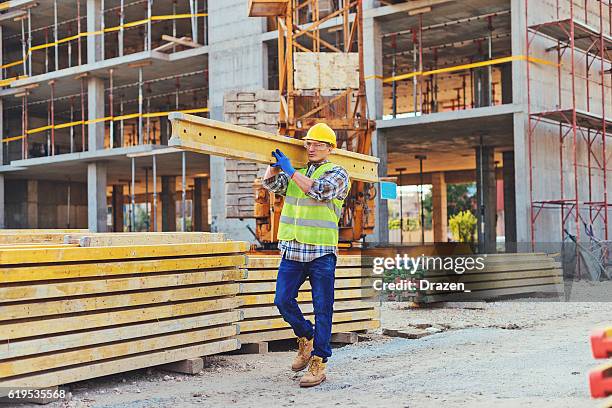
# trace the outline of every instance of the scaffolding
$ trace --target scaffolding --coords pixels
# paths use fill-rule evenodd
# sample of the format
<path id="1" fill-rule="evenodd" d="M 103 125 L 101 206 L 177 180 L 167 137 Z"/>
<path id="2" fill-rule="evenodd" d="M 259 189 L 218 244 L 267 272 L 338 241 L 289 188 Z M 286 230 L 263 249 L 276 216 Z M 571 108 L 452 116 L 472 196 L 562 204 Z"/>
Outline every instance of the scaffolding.
<path id="1" fill-rule="evenodd" d="M 533 79 L 530 64 L 526 64 L 528 124 L 527 128 L 529 165 L 530 223 L 531 243 L 535 247 L 537 223 L 544 210 L 556 210 L 560 212 L 561 232 L 561 242 L 571 238 L 580 243 L 583 230 L 590 236 L 607 241 L 609 237 L 608 169 L 606 144 L 612 128 L 612 122 L 606 115 L 610 100 L 610 86 L 606 82 L 606 76 L 610 75 L 612 40 L 610 33 L 612 26 L 612 8 L 609 1 L 599 0 L 581 0 L 584 13 L 582 22 L 577 15 L 575 0 L 569 0 L 569 18 L 561 18 L 560 3 L 556 0 L 556 20 L 529 25 L 529 0 L 525 0 L 526 36 L 526 53 L 528 57 L 534 52 L 534 40 L 544 38 L 556 44 L 545 49 L 547 53 L 556 52 L 556 103 L 554 107 L 542 109 L 533 106 Z M 534 199 L 533 151 L 538 128 L 543 122 L 558 127 L 559 171 L 560 184 L 557 196 L 544 199 Z M 569 100 L 563 97 L 563 65 L 569 65 Z M 577 84 L 583 82 L 586 89 L 583 110 L 578 99 Z M 601 99 L 598 110 L 592 102 L 591 84 L 595 84 Z M 582 141 L 586 147 L 587 163 L 579 160 L 579 146 Z M 571 147 L 571 163 L 567 170 L 564 157 L 566 145 Z M 597 21 L 594 27 L 589 21 L 589 10 L 597 10 Z M 566 171 L 571 168 L 571 189 L 566 189 Z M 578 174 L 586 168 L 587 176 L 585 181 Z M 581 193 L 582 183 L 586 183 L 588 194 Z M 578 72 L 579 64 L 584 64 L 584 75 Z M 604 225 L 598 231 L 592 226 L 600 222 Z"/>
<path id="2" fill-rule="evenodd" d="M 390 116 L 394 118 L 401 114 L 416 116 L 445 111 L 470 109 L 478 107 L 502 104 L 500 66 L 517 58 L 507 55 L 508 42 L 511 36 L 508 25 L 510 9 L 483 14 L 437 24 L 423 25 L 423 13 L 414 14 L 415 23 L 413 28 L 383 34 L 383 38 L 386 42 L 384 55 L 389 76 L 381 78 L 383 84 L 391 87 L 390 97 L 391 105 L 388 110 Z M 457 35 L 453 42 L 441 43 L 428 43 L 424 37 L 425 33 L 451 29 L 455 27 L 462 28 L 480 23 L 487 34 L 479 37 Z M 474 91 L 477 80 L 482 82 L 483 95 L 476 95 Z M 486 76 L 477 77 L 477 69 L 486 69 Z M 398 100 L 402 95 L 406 95 L 407 101 L 402 107 Z M 453 58 L 451 54 L 443 55 L 447 50 L 453 50 L 458 54 Z M 401 84 L 406 84 L 405 90 L 400 89 Z"/>
<path id="3" fill-rule="evenodd" d="M 16 85 L 19 104 L 5 104 L 4 111 L 20 115 L 21 133 L 6 136 L 6 128 L 2 141 L 5 161 L 18 158 L 9 145 L 21 143 L 19 159 L 87 151 L 87 126 L 101 121 L 105 127 L 105 148 L 125 147 L 146 144 L 164 144 L 161 139 L 162 125 L 167 135 L 170 127 L 161 120 L 171 111 L 207 114 L 208 68 L 144 80 L 144 73 L 150 64 L 144 54 L 142 62 L 128 64 L 127 69 L 136 71 L 136 78 L 126 82 L 125 67 L 112 67 L 96 75 L 104 75 L 104 117 L 89 118 L 87 83 L 89 72 L 78 74 L 74 79 L 79 91 L 58 88 L 58 80 L 36 81 L 29 85 L 12 84 L 16 81 L 82 65 L 88 62 L 87 49 L 81 42 L 91 36 L 101 37 L 101 62 L 143 51 L 158 52 L 173 52 L 200 47 L 207 43 L 207 1 L 190 0 L 183 2 L 159 3 L 155 10 L 153 0 L 120 1 L 118 5 L 105 8 L 101 1 L 99 30 L 83 31 L 86 20 L 80 0 L 75 0 L 76 17 L 59 20 L 58 6 L 66 8 L 69 4 L 53 0 L 51 9 L 53 17 L 38 13 L 36 4 L 23 10 L 15 22 L 1 32 L 5 52 L 0 54 L 0 86 Z M 3 59 L 15 55 L 17 43 L 21 51 L 19 60 L 4 63 Z M 176 23 L 190 19 L 190 25 Z M 203 85 L 193 83 L 196 76 Z M 41 26 L 31 27 L 39 19 Z M 173 14 L 164 14 L 171 8 Z M 21 28 L 20 32 L 14 31 L 16 26 Z M 40 124 L 44 114 L 46 121 Z M 20 128 L 13 125 L 11 131 Z M 52 25 L 46 24 L 51 17 Z"/>

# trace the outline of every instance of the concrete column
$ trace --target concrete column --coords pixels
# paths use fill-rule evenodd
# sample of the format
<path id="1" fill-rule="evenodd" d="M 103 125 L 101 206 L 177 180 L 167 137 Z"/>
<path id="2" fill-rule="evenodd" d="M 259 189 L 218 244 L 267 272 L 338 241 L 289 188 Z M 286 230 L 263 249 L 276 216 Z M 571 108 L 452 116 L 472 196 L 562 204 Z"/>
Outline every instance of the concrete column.
<path id="1" fill-rule="evenodd" d="M 90 231 L 103 232 L 107 231 L 107 203 L 106 192 L 107 170 L 106 164 L 102 162 L 88 163 L 88 227 Z M 88 121 L 105 117 L 104 82 L 101 78 L 88 77 L 87 81 L 88 101 Z M 93 151 L 104 148 L 104 122 L 88 123 L 88 150 Z M 101 0 L 87 0 L 87 32 L 101 30 Z M 102 60 L 103 35 L 87 36 L 87 63 L 94 63 Z"/>
<path id="2" fill-rule="evenodd" d="M 366 78 L 366 94 L 368 105 L 369 119 L 374 120 L 382 119 L 383 113 L 383 90 L 381 78 L 383 73 L 383 67 L 382 36 L 380 23 L 372 17 L 364 17 L 363 37 L 364 69 L 364 74 Z M 381 199 L 378 193 L 376 200 L 375 216 L 376 226 L 374 233 L 365 240 L 376 242 L 389 242 L 388 219 L 388 210 L 387 201 Z M 379 169 L 379 176 L 383 177 L 387 175 L 387 142 L 386 135 L 381 131 L 374 131 L 372 135 L 372 154 L 380 158 Z M 373 3 L 367 6 L 372 7 Z"/>
<path id="3" fill-rule="evenodd" d="M 161 176 L 162 186 L 161 197 L 162 223 L 162 231 L 176 231 L 176 176 Z"/>
<path id="4" fill-rule="evenodd" d="M 102 27 L 102 21 L 101 0 L 87 0 L 87 31 L 92 32 L 100 30 Z M 102 59 L 102 52 L 104 44 L 104 37 L 101 35 L 91 35 L 87 37 L 87 63 L 93 63 Z"/>
<path id="5" fill-rule="evenodd" d="M 87 184 L 88 188 L 88 229 L 92 232 L 107 232 L 107 200 L 106 193 L 107 171 L 106 163 L 102 162 L 96 162 L 94 163 L 89 163 L 87 175 L 88 180 Z"/>
<path id="6" fill-rule="evenodd" d="M 431 174 L 432 182 L 432 193 L 433 215 L 433 224 L 434 242 L 447 242 L 448 223 L 447 210 L 447 187 L 445 179 L 445 174 L 442 172 L 436 172 Z"/>
<path id="7" fill-rule="evenodd" d="M 88 92 L 88 120 L 93 121 L 99 118 L 103 118 L 105 114 L 104 87 L 104 81 L 99 78 L 92 77 L 87 80 Z M 104 122 L 100 122 L 96 123 L 88 123 L 88 150 L 92 151 L 102 149 L 104 148 L 104 143 L 105 131 Z"/>
<path id="8" fill-rule="evenodd" d="M 123 185 L 113 185 L 112 194 L 112 212 L 113 228 L 113 232 L 123 232 L 124 222 L 123 210 L 124 206 L 124 198 Z"/>
<path id="9" fill-rule="evenodd" d="M 210 226 L 208 222 L 208 200 L 210 196 L 208 184 L 208 177 L 195 177 L 194 180 L 193 204 L 194 226 L 194 231 L 210 231 Z"/>
<path id="10" fill-rule="evenodd" d="M 168 129 L 169 127 L 167 118 L 161 116 L 160 121 L 160 144 L 165 145 L 167 145 L 169 137 L 168 132 L 169 134 Z"/>
<path id="11" fill-rule="evenodd" d="M 516 252 L 517 233 L 516 222 L 516 206 L 515 183 L 515 174 L 514 151 L 503 152 L 503 169 L 504 207 L 505 246 L 507 252 Z"/>
<path id="12" fill-rule="evenodd" d="M 529 188 L 529 163 L 527 133 L 528 120 L 527 109 L 526 61 L 512 61 L 513 93 L 513 103 L 523 110 L 514 114 L 513 122 L 514 140 L 514 157 L 515 179 L 522 181 L 515 184 L 516 238 L 516 242 L 531 242 L 530 206 L 531 202 Z M 525 17 L 524 0 L 511 0 L 511 27 L 512 33 L 525 33 L 526 27 Z M 526 40 L 525 35 L 511 35 L 512 55 L 526 55 Z"/>
<path id="13" fill-rule="evenodd" d="M 38 228 L 38 180 L 27 180 L 27 228 L 33 229 Z"/>
<path id="14" fill-rule="evenodd" d="M 476 168 L 477 190 L 478 214 L 478 248 L 481 253 L 496 253 L 496 184 L 494 154 L 494 148 L 486 146 L 481 146 L 476 148 Z"/>
<path id="15" fill-rule="evenodd" d="M 6 228 L 5 217 L 5 190 L 4 179 L 4 175 L 0 175 L 0 228 Z"/>
<path id="16" fill-rule="evenodd" d="M 474 105 L 476 107 L 485 107 L 491 105 L 490 94 L 490 80 L 489 67 L 483 67 L 481 68 L 475 68 L 473 71 L 473 75 L 474 79 L 473 83 Z"/>

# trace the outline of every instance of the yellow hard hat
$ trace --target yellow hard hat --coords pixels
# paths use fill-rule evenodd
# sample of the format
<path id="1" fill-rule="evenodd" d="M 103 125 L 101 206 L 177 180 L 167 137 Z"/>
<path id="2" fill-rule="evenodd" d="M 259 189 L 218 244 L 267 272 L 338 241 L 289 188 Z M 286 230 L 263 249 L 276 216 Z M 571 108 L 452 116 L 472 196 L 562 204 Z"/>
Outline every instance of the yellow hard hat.
<path id="1" fill-rule="evenodd" d="M 308 130 L 307 135 L 302 140 L 310 140 L 319 141 L 327 143 L 331 145 L 335 148 L 337 146 L 336 135 L 333 129 L 330 128 L 327 124 L 323 123 L 317 123 Z"/>

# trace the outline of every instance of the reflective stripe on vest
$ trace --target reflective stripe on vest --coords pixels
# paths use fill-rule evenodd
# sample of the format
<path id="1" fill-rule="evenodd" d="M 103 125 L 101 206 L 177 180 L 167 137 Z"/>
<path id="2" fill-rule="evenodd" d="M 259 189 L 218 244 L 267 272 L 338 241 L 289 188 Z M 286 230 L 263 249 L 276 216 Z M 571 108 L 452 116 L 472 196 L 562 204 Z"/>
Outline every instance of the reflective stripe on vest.
<path id="1" fill-rule="evenodd" d="M 338 242 L 338 225 L 342 212 L 343 200 L 336 199 L 324 201 L 315 200 L 304 193 L 292 179 L 288 185 L 279 225 L 278 240 L 295 240 L 306 244 L 336 246 Z M 316 179 L 320 177 L 336 165 L 328 162 L 318 167 L 313 173 L 311 178 Z M 307 169 L 299 169 L 300 174 L 306 174 Z"/>

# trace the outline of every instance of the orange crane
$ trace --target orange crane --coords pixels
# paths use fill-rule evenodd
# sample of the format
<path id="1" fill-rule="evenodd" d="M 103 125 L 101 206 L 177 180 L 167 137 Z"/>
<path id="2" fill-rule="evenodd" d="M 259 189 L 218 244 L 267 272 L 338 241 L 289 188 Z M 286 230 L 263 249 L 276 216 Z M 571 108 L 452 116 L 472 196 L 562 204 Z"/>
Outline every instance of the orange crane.
<path id="1" fill-rule="evenodd" d="M 368 155 L 371 154 L 371 136 L 376 123 L 368 119 L 363 62 L 363 21 L 361 1 L 342 0 L 339 7 L 335 7 L 333 0 L 249 0 L 249 17 L 266 17 L 276 24 L 278 31 L 278 81 L 280 96 L 279 134 L 295 138 L 302 138 L 311 126 L 321 122 L 328 124 L 337 134 L 339 148 Z M 354 244 L 372 232 L 375 225 L 374 200 L 377 193 L 374 184 L 361 181 L 353 181 L 340 224 L 340 242 Z M 275 243 L 283 199 L 256 185 L 256 198 L 255 211 L 257 239 L 263 243 Z M 336 24 L 329 24 L 333 18 Z"/>

